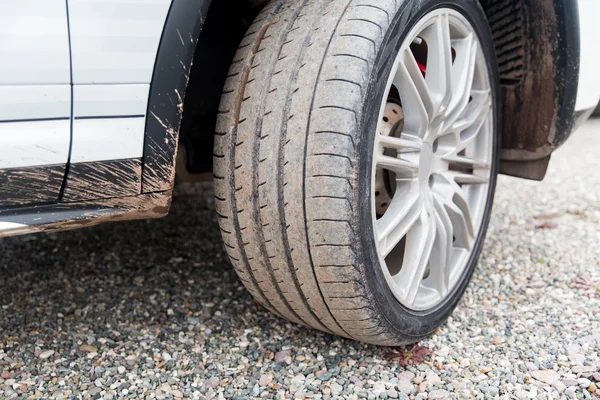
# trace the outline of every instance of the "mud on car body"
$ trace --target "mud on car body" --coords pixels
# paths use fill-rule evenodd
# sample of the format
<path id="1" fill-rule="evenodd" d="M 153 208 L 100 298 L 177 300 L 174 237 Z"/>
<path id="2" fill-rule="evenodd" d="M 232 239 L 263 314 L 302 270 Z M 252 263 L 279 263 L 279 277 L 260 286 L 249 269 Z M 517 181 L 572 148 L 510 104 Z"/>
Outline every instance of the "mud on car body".
<path id="1" fill-rule="evenodd" d="M 227 252 L 242 281 L 259 302 L 282 317 L 313 328 L 372 343 L 392 345 L 413 342 L 433 331 L 449 316 L 464 291 L 478 259 L 490 214 L 497 173 L 537 180 L 544 178 L 551 155 L 593 111 L 600 95 L 594 39 L 600 9 L 594 0 L 451 0 L 441 1 L 391 0 L 154 0 L 140 1 L 24 0 L 0 5 L 0 227 L 0 237 L 81 227 L 108 221 L 161 217 L 168 214 L 176 172 L 187 180 L 214 176 L 216 210 Z"/>

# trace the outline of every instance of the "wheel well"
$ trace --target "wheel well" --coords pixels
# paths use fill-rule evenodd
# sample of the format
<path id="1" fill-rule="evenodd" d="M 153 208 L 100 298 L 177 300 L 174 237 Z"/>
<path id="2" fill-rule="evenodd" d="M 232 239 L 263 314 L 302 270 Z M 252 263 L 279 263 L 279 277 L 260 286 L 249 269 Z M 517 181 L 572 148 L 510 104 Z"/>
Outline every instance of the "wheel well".
<path id="1" fill-rule="evenodd" d="M 579 28 L 576 2 L 564 2 L 556 0 L 479 0 L 487 16 L 495 44 L 503 97 L 502 111 L 503 119 L 501 162 L 500 173 L 539 180 L 544 177 L 551 153 L 566 140 L 572 129 L 574 117 L 574 105 L 577 91 L 579 60 Z"/>
<path id="2" fill-rule="evenodd" d="M 252 20 L 268 0 L 214 0 L 210 6 L 203 29 L 198 40 L 185 98 L 183 116 L 180 133 L 180 150 L 177 169 L 179 176 L 188 176 L 212 171 L 212 156 L 214 129 L 222 90 L 231 62 L 239 44 Z"/>
<path id="3" fill-rule="evenodd" d="M 486 14 L 496 48 L 496 52 L 501 85 L 506 86 L 518 85 L 522 80 L 526 69 L 525 46 L 525 16 L 523 6 L 523 0 L 481 0 L 480 3 Z"/>

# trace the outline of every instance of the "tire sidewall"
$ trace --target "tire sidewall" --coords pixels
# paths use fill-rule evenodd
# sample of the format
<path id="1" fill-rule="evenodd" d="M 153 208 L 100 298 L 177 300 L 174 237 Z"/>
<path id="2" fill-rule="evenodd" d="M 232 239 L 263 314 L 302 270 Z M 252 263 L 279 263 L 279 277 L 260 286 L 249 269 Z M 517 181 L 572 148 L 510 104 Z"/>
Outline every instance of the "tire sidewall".
<path id="1" fill-rule="evenodd" d="M 394 16 L 382 45 L 376 57 L 373 72 L 362 112 L 361 131 L 362 136 L 358 146 L 359 168 L 359 221 L 361 229 L 360 241 L 364 256 L 365 280 L 379 313 L 400 335 L 417 339 L 433 332 L 446 320 L 456 306 L 467 286 L 475 268 L 483 245 L 491 212 L 498 169 L 498 156 L 500 145 L 501 119 L 501 94 L 494 45 L 486 17 L 476 0 L 449 1 L 427 0 L 425 1 L 406 1 Z M 373 226 L 371 202 L 371 182 L 375 136 L 378 122 L 379 110 L 385 94 L 388 78 L 402 43 L 413 26 L 426 14 L 438 8 L 452 8 L 464 15 L 476 32 L 485 57 L 492 91 L 495 135 L 491 173 L 486 205 L 480 231 L 475 241 L 472 252 L 464 272 L 459 281 L 443 302 L 431 309 L 423 311 L 410 310 L 398 302 L 387 283 L 377 254 Z"/>

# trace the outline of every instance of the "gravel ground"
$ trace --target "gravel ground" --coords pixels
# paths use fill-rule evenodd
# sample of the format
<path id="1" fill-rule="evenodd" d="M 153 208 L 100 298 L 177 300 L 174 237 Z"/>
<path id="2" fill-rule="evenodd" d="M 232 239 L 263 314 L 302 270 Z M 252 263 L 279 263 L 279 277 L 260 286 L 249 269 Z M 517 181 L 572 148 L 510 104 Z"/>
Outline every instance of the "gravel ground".
<path id="1" fill-rule="evenodd" d="M 491 226 L 480 265 L 466 294 L 450 321 L 417 348 L 396 349 L 398 353 L 294 326 L 258 308 L 237 279 L 222 250 L 212 207 L 210 185 L 202 195 L 189 190 L 175 200 L 171 216 L 162 220 L 111 224 L 80 231 L 3 239 L 0 244 L 0 398 L 322 398 L 561 398 L 600 398 L 600 268 L 600 120 L 590 121 L 553 157 L 548 178 L 541 184 L 501 176 Z M 423 347 L 433 351 L 425 357 Z"/>

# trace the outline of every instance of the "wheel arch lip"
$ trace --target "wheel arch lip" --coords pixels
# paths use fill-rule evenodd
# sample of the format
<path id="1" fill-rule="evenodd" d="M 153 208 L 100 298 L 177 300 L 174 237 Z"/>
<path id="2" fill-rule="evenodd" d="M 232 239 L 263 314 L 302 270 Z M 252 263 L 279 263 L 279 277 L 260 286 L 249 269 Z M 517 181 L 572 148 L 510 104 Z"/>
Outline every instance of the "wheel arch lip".
<path id="1" fill-rule="evenodd" d="M 146 117 L 143 151 L 142 193 L 152 193 L 172 190 L 175 173 L 175 164 L 181 120 L 183 114 L 184 100 L 197 43 L 212 0 L 173 0 L 166 19 L 159 45 L 150 86 L 148 106 Z"/>

